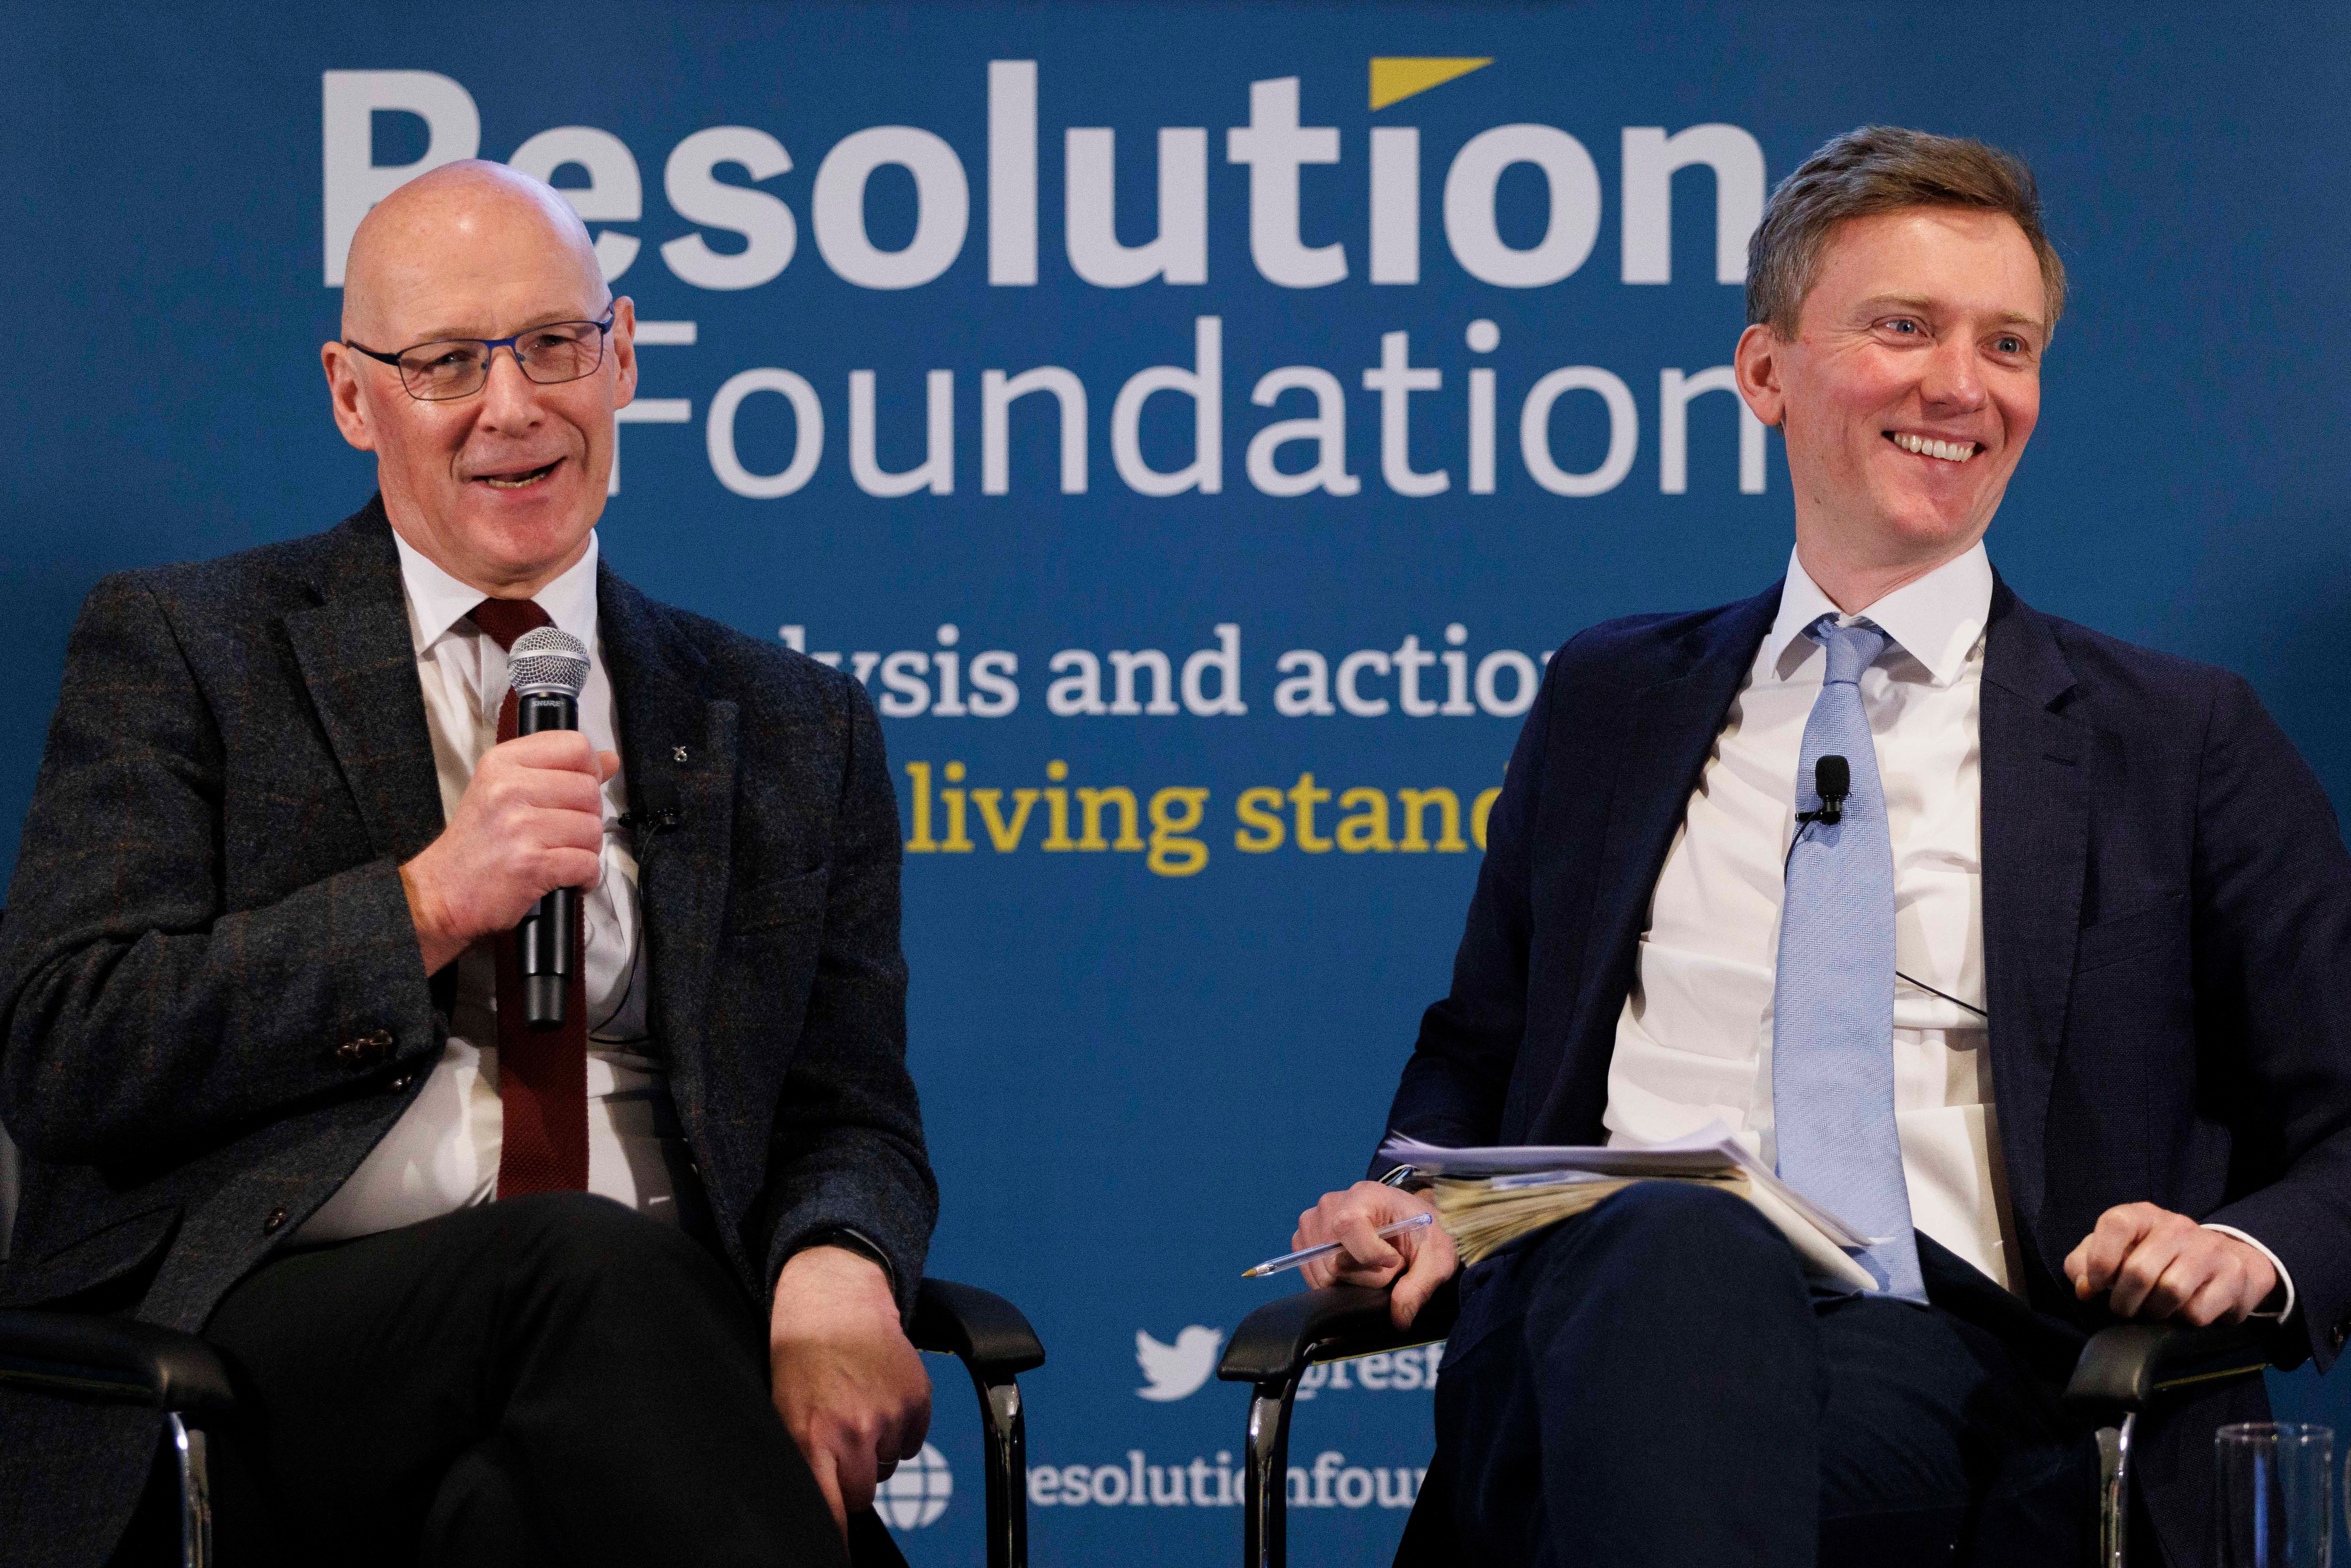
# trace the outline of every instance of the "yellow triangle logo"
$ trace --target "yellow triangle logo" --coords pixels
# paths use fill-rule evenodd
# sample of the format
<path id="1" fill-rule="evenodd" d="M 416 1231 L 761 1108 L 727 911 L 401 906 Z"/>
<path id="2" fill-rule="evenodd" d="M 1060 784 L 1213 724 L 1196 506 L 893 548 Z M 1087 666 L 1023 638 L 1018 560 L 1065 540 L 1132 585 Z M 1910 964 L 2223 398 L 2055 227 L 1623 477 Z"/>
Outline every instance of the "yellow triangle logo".
<path id="1" fill-rule="evenodd" d="M 1369 84 L 1369 107 L 1374 111 L 1491 64 L 1493 57 L 1376 57 L 1370 59 Z"/>

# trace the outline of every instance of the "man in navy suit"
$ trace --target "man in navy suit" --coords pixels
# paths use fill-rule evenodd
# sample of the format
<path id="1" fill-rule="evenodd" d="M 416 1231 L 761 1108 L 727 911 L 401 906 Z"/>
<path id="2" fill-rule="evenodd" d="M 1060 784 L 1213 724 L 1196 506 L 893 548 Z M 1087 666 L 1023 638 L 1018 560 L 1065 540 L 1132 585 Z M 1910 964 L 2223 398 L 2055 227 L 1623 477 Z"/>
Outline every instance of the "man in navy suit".
<path id="1" fill-rule="evenodd" d="M 2040 371 L 2065 287 L 2024 166 L 1981 143 L 1868 127 L 1828 143 L 1777 189 L 1752 242 L 1738 385 L 1758 418 L 1782 430 L 1796 510 L 1786 580 L 1744 603 L 1593 627 L 1556 653 L 1510 763 L 1448 996 L 1428 1010 L 1391 1112 L 1391 1128 L 1438 1145 L 1649 1143 L 1728 1123 L 1813 1197 L 1869 1220 L 1871 1292 L 1809 1280 L 1781 1235 L 1735 1197 L 1668 1184 L 1641 1185 L 1467 1270 L 1437 1401 L 1437 1465 L 1463 1542 L 1480 1562 L 1805 1565 L 1820 1560 L 2079 1562 L 2095 1474 L 2086 1437 L 2058 1419 L 2054 1396 L 2086 1332 L 2120 1318 L 2267 1322 L 2277 1364 L 2333 1361 L 2351 1322 L 2351 865 L 2324 791 L 2241 678 L 2122 643 L 2029 609 L 1992 572 L 1981 542 L 2037 419 Z M 1388 1284 L 1404 1324 L 1458 1265 L 1440 1228 L 1383 1242 L 1373 1228 L 1427 1208 L 1409 1172 L 1382 1169 L 1301 1216 L 1297 1244 L 1343 1243 L 1309 1280 Z M 2136 1464 L 2155 1539 L 2174 1563 L 2200 1555 L 2216 1424 L 2266 1415 L 2262 1387 L 2238 1382 L 2142 1422 Z M 1851 763 L 1842 823 L 1830 827 L 1814 763 L 1832 752 Z"/>

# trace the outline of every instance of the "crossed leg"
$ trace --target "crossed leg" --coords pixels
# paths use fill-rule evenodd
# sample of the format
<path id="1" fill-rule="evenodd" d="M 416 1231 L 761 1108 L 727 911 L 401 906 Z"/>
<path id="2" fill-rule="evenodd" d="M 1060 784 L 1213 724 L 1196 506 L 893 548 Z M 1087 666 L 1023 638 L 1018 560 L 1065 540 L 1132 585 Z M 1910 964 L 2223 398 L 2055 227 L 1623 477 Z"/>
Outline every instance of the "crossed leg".
<path id="1" fill-rule="evenodd" d="M 1823 1561 L 2078 1563 L 2095 1495 L 2093 1451 L 2058 1421 L 2053 1397 L 1994 1334 L 1939 1309 L 1875 1298 L 1814 1297 L 1785 1240 L 1750 1206 L 1726 1194 L 1673 1184 L 1639 1185 L 1471 1271 L 1437 1394 L 1437 1435 L 1465 1545 L 1475 1559 L 1500 1563 L 1808 1567 Z"/>

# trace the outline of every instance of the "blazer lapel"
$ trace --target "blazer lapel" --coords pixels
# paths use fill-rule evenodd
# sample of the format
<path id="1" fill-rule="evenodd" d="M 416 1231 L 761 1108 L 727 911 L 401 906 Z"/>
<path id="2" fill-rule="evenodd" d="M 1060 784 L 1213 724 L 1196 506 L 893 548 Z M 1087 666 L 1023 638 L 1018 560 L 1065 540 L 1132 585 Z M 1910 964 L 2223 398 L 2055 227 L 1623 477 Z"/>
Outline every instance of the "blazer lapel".
<path id="1" fill-rule="evenodd" d="M 2046 1167 L 2043 1126 L 2054 1063 L 2064 1035 L 2083 896 L 2090 821 L 2086 727 L 2055 710 L 2076 683 L 2046 622 L 1997 580 L 1988 625 L 1980 718 L 1982 899 L 1990 1039 L 1996 1103 L 2001 1107 L 2002 1152 L 2020 1235 L 2030 1236 L 2043 1198 Z"/>
<path id="2" fill-rule="evenodd" d="M 673 1099 L 690 1127 L 702 1125 L 708 1074 L 696 1045 L 728 894 L 738 706 L 705 695 L 706 659 L 655 605 L 601 562 L 599 570 L 599 640 L 614 694 L 617 726 L 636 830 L 640 894 L 652 971 L 650 1026 L 669 1054 Z"/>
<path id="3" fill-rule="evenodd" d="M 319 603 L 286 616 L 284 626 L 317 715 L 357 805 L 375 853 L 406 861 L 430 844 L 444 827 L 444 816 L 395 548 L 379 497 L 337 529 L 337 546 L 308 586 Z"/>
<path id="4" fill-rule="evenodd" d="M 1594 872 L 1583 975 L 1567 1036 L 1568 1070 L 1553 1075 L 1552 1091 L 1531 1124 L 1541 1137 L 1591 1134 L 1604 1102 L 1605 1069 L 1640 934 L 1645 925 L 1656 879 L 1727 713 L 1777 612 L 1782 587 L 1778 584 L 1691 632 L 1675 653 L 1676 672 L 1632 695 L 1622 733 L 1605 828 Z M 1589 1098 L 1590 1116 L 1579 1116 L 1577 1102 Z"/>

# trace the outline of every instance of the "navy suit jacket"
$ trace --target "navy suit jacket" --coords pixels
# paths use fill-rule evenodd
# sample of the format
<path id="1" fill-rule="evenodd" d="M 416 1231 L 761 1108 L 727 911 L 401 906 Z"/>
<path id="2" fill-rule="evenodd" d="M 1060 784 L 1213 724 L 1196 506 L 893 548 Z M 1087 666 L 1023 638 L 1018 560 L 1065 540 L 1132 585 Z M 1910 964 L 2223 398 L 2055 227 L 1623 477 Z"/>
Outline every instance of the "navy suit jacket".
<path id="1" fill-rule="evenodd" d="M 2064 1283 L 2061 1262 L 2110 1206 L 2143 1200 L 2258 1236 L 2292 1271 L 2300 1310 L 2272 1343 L 2278 1364 L 2331 1364 L 2351 1332 L 2351 859 L 2320 784 L 2240 676 L 2133 646 L 2032 610 L 1996 580 L 1987 632 L 1980 707 L 1982 909 L 1994 1100 L 2030 1305 L 2087 1330 L 2113 1321 Z M 1618 620 L 1584 632 L 1554 654 L 1510 764 L 1447 997 L 1427 1011 L 1389 1117 L 1392 1129 L 1450 1145 L 1601 1143 L 1609 1061 L 1657 875 L 1718 733 L 1779 607 L 1778 585 L 1753 599 L 1698 613 Z M 2163 1422 L 2175 1437 L 2145 1471 L 2153 1500 L 2167 1475 L 2205 1477 L 2213 1421 L 2242 1417 L 2243 1392 Z"/>

